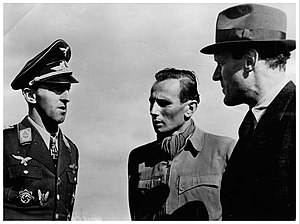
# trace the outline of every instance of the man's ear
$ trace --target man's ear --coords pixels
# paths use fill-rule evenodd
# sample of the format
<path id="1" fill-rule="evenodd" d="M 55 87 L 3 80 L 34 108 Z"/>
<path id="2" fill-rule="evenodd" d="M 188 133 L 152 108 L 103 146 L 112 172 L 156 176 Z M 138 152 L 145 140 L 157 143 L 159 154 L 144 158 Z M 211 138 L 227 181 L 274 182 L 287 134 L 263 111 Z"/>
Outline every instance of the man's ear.
<path id="1" fill-rule="evenodd" d="M 247 73 L 248 71 L 248 73 L 254 70 L 255 67 L 257 63 L 258 59 L 259 56 L 257 51 L 254 49 L 248 49 L 245 53 L 245 69 Z"/>
<path id="2" fill-rule="evenodd" d="M 35 104 L 36 102 L 36 94 L 35 90 L 28 88 L 24 88 L 22 91 L 22 93 L 25 99 L 28 103 Z"/>
<path id="3" fill-rule="evenodd" d="M 185 113 L 185 117 L 187 118 L 191 118 L 191 117 L 195 112 L 197 110 L 198 104 L 196 100 L 188 100 L 190 101 L 186 102 L 187 103 L 186 108 L 187 106 L 187 109 Z"/>

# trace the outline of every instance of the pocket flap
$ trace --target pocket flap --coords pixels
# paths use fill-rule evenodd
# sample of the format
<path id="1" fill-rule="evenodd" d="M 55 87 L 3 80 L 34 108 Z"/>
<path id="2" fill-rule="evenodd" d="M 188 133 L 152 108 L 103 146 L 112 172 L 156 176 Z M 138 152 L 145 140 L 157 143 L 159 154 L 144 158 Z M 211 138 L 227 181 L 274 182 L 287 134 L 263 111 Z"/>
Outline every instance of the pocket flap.
<path id="1" fill-rule="evenodd" d="M 28 165 L 27 166 L 21 165 L 12 165 L 14 166 L 9 166 L 8 169 L 9 174 L 10 178 L 25 177 L 36 178 L 40 179 L 44 176 L 42 176 L 42 171 L 39 167 Z"/>
<path id="2" fill-rule="evenodd" d="M 180 176 L 179 185 L 179 192 L 182 193 L 185 191 L 192 189 L 199 186 L 208 186 L 216 188 L 218 188 L 220 184 L 221 178 L 220 176 L 216 175 L 208 175 L 206 176 Z"/>
<path id="3" fill-rule="evenodd" d="M 138 187 L 138 188 L 149 189 L 159 186 L 161 183 L 161 179 L 159 176 L 158 178 L 145 180 L 139 180 Z"/>

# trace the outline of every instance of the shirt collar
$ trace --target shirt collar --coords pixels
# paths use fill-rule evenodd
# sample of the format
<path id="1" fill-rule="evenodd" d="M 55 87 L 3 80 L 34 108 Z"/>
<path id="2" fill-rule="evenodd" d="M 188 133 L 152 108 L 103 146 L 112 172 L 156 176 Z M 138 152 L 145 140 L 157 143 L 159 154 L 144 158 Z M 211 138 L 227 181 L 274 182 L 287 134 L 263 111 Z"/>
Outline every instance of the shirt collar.
<path id="1" fill-rule="evenodd" d="M 50 140 L 50 133 L 45 130 L 45 129 L 41 127 L 35 122 L 34 121 L 33 119 L 28 116 L 28 119 L 37 130 L 41 136 L 45 143 L 47 147 L 48 147 Z M 58 136 L 59 128 L 56 134 L 56 136 Z"/>
<path id="2" fill-rule="evenodd" d="M 290 80 L 286 78 L 269 90 L 266 95 L 262 97 L 260 101 L 251 109 L 255 117 L 257 122 L 259 122 L 260 119 L 264 113 L 266 109 L 278 94 L 281 90 Z"/>

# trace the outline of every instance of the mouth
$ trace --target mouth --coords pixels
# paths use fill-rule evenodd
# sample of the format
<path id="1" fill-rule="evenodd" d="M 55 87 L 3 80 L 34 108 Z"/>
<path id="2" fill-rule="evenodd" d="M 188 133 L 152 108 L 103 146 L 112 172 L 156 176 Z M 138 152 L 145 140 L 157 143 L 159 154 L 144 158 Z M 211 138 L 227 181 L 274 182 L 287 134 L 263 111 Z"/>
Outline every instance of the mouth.
<path id="1" fill-rule="evenodd" d="M 57 108 L 65 112 L 67 109 L 67 107 L 65 106 L 61 106 Z"/>
<path id="2" fill-rule="evenodd" d="M 225 93 L 225 86 L 221 83 L 222 92 Z"/>
<path id="3" fill-rule="evenodd" d="M 153 120 L 153 125 L 157 127 L 158 126 L 160 126 L 164 125 L 163 121 L 157 120 Z"/>

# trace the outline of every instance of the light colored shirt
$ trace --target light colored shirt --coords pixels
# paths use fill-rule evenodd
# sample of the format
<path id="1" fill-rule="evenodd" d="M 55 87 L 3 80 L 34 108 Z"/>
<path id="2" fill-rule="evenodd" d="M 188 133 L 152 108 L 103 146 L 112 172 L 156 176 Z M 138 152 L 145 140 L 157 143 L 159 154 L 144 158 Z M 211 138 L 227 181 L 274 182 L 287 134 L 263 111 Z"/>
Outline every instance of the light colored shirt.
<path id="1" fill-rule="evenodd" d="M 263 97 L 261 99 L 251 110 L 255 117 L 257 122 L 255 123 L 257 124 L 265 112 L 267 108 L 270 104 L 283 88 L 290 80 L 288 79 L 284 79 L 267 92 L 267 94 Z"/>
<path id="2" fill-rule="evenodd" d="M 45 129 L 41 127 L 32 119 L 28 116 L 28 119 L 33 125 L 37 130 L 41 136 L 45 143 L 48 149 L 49 149 L 50 137 L 50 133 L 45 130 Z M 55 135 L 56 139 L 57 138 L 59 130 L 58 130 L 56 134 Z M 56 146 L 58 150 L 58 141 L 56 141 Z"/>

